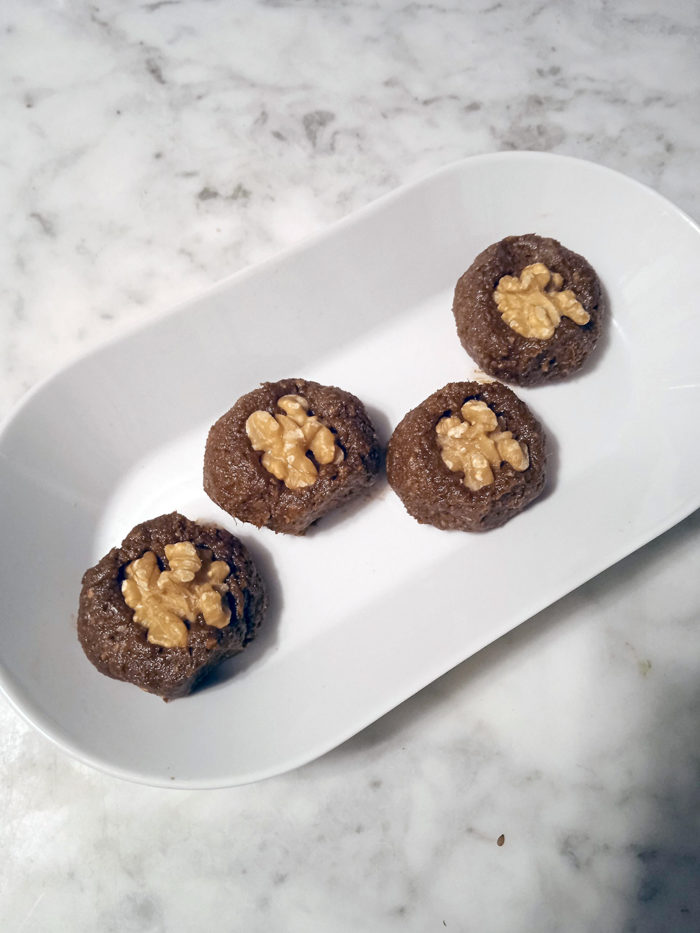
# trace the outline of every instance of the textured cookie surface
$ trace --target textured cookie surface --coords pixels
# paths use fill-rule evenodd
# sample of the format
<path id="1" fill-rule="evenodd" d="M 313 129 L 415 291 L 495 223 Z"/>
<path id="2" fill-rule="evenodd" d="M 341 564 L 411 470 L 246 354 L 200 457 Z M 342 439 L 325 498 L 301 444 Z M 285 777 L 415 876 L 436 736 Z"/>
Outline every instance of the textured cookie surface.
<path id="1" fill-rule="evenodd" d="M 404 417 L 392 435 L 387 451 L 387 472 L 390 485 L 401 499 L 408 512 L 421 523 L 431 524 L 439 528 L 468 531 L 485 531 L 502 525 L 518 513 L 541 493 L 545 482 L 545 443 L 542 428 L 525 404 L 507 387 L 498 383 L 459 382 L 447 385 L 433 394 Z M 465 485 L 463 474 L 448 467 L 443 459 L 436 429 L 440 421 L 457 413 L 470 401 L 484 403 L 496 416 L 499 431 L 508 431 L 527 448 L 528 467 L 520 472 L 505 462 L 493 470 L 493 481 L 474 492 Z"/>
<path id="2" fill-rule="evenodd" d="M 350 393 L 338 388 L 300 379 L 287 379 L 272 383 L 267 383 L 240 398 L 211 428 L 207 440 L 204 462 L 204 489 L 214 502 L 235 518 L 279 532 L 302 535 L 308 526 L 326 514 L 369 488 L 373 483 L 380 465 L 380 450 L 374 428 L 361 401 Z M 309 486 L 290 488 L 263 465 L 263 454 L 254 448 L 246 428 L 250 418 L 255 412 L 262 412 L 271 420 L 280 414 L 279 400 L 290 396 L 303 398 L 308 404 L 308 412 L 331 432 L 338 454 L 330 463 L 317 462 L 312 451 L 307 453 L 317 477 Z"/>
<path id="3" fill-rule="evenodd" d="M 455 290 L 453 310 L 459 337 L 465 349 L 483 370 L 494 377 L 518 385 L 535 385 L 566 378 L 579 370 L 597 343 L 606 317 L 606 306 L 598 277 L 586 259 L 566 248 L 554 239 L 528 234 L 508 237 L 483 251 L 459 280 Z M 590 320 L 582 326 L 564 315 L 549 339 L 523 336 L 504 320 L 494 297 L 499 282 L 506 276 L 519 277 L 527 267 L 542 263 L 552 274 L 561 278 L 561 290 L 572 293 Z"/>
<path id="4" fill-rule="evenodd" d="M 169 699 L 186 695 L 220 662 L 240 652 L 254 637 L 264 615 L 266 599 L 263 583 L 257 568 L 241 542 L 223 529 L 197 524 L 174 512 L 137 525 L 126 537 L 120 547 L 115 547 L 84 574 L 78 614 L 78 636 L 88 659 L 103 673 L 116 679 L 130 682 L 145 690 Z M 228 565 L 230 573 L 223 587 L 226 592 L 222 601 L 230 614 L 230 622 L 221 629 L 205 623 L 201 615 L 187 625 L 187 645 L 182 647 L 165 647 L 148 641 L 149 629 L 134 620 L 134 611 L 127 605 L 122 590 L 127 566 L 150 551 L 157 556 L 159 570 L 169 570 L 165 547 L 178 542 L 191 542 L 194 546 L 211 552 L 212 558 Z"/>

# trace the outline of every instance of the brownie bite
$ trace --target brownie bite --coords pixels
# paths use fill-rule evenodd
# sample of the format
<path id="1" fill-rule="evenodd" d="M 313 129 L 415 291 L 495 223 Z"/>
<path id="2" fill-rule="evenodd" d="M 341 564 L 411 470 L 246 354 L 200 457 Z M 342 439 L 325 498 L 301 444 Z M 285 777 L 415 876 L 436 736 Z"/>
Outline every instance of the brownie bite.
<path id="1" fill-rule="evenodd" d="M 456 284 L 453 307 L 458 334 L 464 348 L 484 371 L 496 378 L 519 385 L 536 385 L 569 377 L 579 370 L 597 343 L 606 315 L 606 306 L 599 279 L 586 259 L 563 246 L 554 239 L 528 234 L 508 237 L 490 246 L 478 256 Z"/>
<path id="2" fill-rule="evenodd" d="M 404 417 L 393 433 L 388 446 L 387 469 L 389 482 L 409 513 L 420 523 L 431 524 L 438 528 L 467 531 L 485 531 L 502 525 L 518 513 L 541 493 L 545 482 L 545 443 L 542 428 L 525 404 L 507 387 L 499 383 L 458 382 L 449 384 L 434 393 Z"/>
<path id="3" fill-rule="evenodd" d="M 87 657 L 99 671 L 115 679 L 129 682 L 168 700 L 188 694 L 216 665 L 240 652 L 254 638 L 264 614 L 267 602 L 261 575 L 241 542 L 227 531 L 208 525 L 199 525 L 174 511 L 133 527 L 120 546 L 114 548 L 84 574 L 78 613 L 78 637 Z"/>
<path id="4" fill-rule="evenodd" d="M 274 383 L 266 383 L 242 397 L 212 426 L 207 439 L 204 462 L 204 489 L 214 502 L 235 518 L 279 532 L 299 535 L 324 515 L 368 489 L 375 480 L 381 461 L 380 449 L 374 428 L 361 401 L 353 395 L 339 388 L 300 379 L 285 379 Z"/>

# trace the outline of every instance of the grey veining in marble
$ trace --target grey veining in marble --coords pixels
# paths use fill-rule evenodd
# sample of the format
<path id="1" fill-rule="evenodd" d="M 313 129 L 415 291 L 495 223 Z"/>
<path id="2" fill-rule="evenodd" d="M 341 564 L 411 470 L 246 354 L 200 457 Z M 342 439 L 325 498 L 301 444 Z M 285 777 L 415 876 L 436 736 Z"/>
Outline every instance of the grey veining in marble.
<path id="1" fill-rule="evenodd" d="M 561 2 L 329 2 L 190 0 L 8 3 L 0 8 L 0 416 L 28 389 L 74 355 L 323 227 L 397 186 L 471 153 L 527 148 L 577 155 L 616 168 L 656 188 L 695 218 L 700 217 L 696 159 L 700 137 L 700 6 L 692 0 L 572 4 Z M 286 931 L 508 931 L 626 933 L 700 930 L 698 548 L 700 521 L 696 515 L 435 683 L 344 746 L 296 772 L 254 786 L 204 793 L 138 788 L 92 771 L 53 748 L 1 701 L 0 926 L 8 931 L 162 931 L 206 929 Z"/>

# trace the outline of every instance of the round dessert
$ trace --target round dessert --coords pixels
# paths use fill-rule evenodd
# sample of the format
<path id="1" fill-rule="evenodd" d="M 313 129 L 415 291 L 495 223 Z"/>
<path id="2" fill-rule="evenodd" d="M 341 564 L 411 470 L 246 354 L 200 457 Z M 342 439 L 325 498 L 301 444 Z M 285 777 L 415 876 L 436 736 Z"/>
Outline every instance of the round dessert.
<path id="1" fill-rule="evenodd" d="M 256 634 L 268 603 L 259 572 L 241 542 L 223 529 L 194 523 L 175 511 L 133 527 L 119 548 L 114 548 L 84 574 L 79 606 L 78 637 L 88 658 L 102 674 L 136 685 L 167 700 L 188 694 L 217 664 L 243 650 Z"/>
<path id="2" fill-rule="evenodd" d="M 453 309 L 459 337 L 465 349 L 485 372 L 497 378 L 519 385 L 536 385 L 565 378 L 578 371 L 597 343 L 606 313 L 605 301 L 597 275 L 586 259 L 564 247 L 554 239 L 528 234 L 508 237 L 483 251 L 458 281 L 454 296 Z"/>
<path id="3" fill-rule="evenodd" d="M 486 531 L 504 524 L 541 493 L 545 480 L 545 444 L 542 428 L 525 404 L 507 387 L 499 383 L 460 382 L 447 384 L 407 414 L 396 428 L 390 440 L 387 455 L 388 480 L 410 514 L 420 522 L 442 529 L 469 531 Z"/>
<path id="4" fill-rule="evenodd" d="M 367 489 L 374 481 L 380 465 L 380 450 L 375 431 L 362 403 L 353 395 L 341 389 L 299 379 L 287 379 L 266 384 L 242 397 L 210 428 L 204 460 L 204 489 L 214 502 L 235 518 L 279 532 L 299 535 L 324 515 Z"/>

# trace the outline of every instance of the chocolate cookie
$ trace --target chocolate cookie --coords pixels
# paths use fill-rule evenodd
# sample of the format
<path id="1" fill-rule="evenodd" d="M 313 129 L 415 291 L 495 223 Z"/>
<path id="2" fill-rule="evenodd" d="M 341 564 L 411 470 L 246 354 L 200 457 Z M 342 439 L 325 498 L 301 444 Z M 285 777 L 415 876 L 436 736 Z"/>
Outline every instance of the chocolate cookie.
<path id="1" fill-rule="evenodd" d="M 507 387 L 498 383 L 463 382 L 447 384 L 407 414 L 396 428 L 390 440 L 387 455 L 388 480 L 410 514 L 420 522 L 443 529 L 483 531 L 498 527 L 514 516 L 541 493 L 545 480 L 545 446 L 542 428 L 524 403 Z"/>
<path id="2" fill-rule="evenodd" d="M 135 526 L 122 542 L 85 573 L 79 602 L 78 635 L 87 657 L 102 673 L 168 699 L 186 695 L 219 663 L 243 650 L 255 635 L 263 617 L 267 602 L 260 574 L 240 541 L 224 530 L 196 524 L 175 511 Z"/>
<path id="3" fill-rule="evenodd" d="M 520 385 L 534 385 L 565 378 L 578 371 L 597 343 L 606 313 L 605 302 L 597 275 L 586 259 L 564 247 L 554 239 L 529 234 L 509 237 L 489 247 L 478 256 L 457 283 L 453 305 L 458 334 L 465 349 L 484 371 L 497 378 Z"/>
<path id="4" fill-rule="evenodd" d="M 241 398 L 211 428 L 207 441 L 204 462 L 204 490 L 217 504 L 235 518 L 276 531 L 299 535 L 322 516 L 365 490 L 373 483 L 380 465 L 380 450 L 374 428 L 360 400 L 344 390 L 300 379 L 287 379 L 274 383 L 266 383 Z"/>

